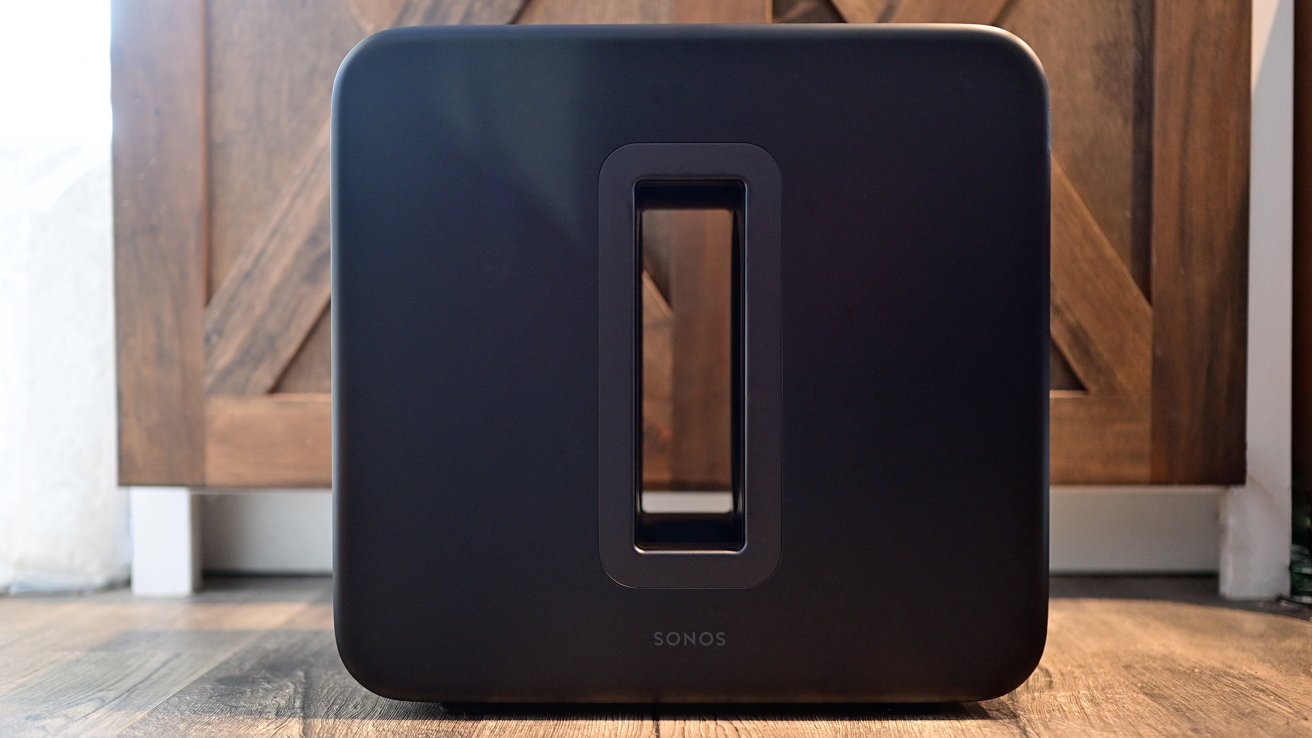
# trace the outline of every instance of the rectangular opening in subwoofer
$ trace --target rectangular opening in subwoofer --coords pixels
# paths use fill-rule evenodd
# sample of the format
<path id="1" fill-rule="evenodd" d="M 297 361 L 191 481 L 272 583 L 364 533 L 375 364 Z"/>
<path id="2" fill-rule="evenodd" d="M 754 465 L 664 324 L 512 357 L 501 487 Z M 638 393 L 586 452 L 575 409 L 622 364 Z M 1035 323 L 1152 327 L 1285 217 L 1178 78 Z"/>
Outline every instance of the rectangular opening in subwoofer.
<path id="1" fill-rule="evenodd" d="M 642 550 L 738 551 L 745 543 L 742 473 L 742 221 L 745 203 L 745 185 L 737 180 L 661 181 L 640 181 L 635 188 L 636 237 L 640 259 L 636 283 L 639 310 L 637 392 L 640 408 L 638 498 L 635 508 L 635 544 Z"/>

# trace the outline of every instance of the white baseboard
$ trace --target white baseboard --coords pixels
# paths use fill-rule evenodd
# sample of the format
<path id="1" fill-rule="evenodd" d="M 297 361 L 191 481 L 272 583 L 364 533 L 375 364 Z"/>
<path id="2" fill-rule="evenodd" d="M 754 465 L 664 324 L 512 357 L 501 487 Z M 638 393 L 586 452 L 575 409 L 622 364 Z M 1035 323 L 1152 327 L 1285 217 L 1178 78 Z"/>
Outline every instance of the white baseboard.
<path id="1" fill-rule="evenodd" d="M 1219 561 L 1220 522 L 1219 513 L 1222 498 L 1229 490 L 1220 486 L 1058 486 L 1052 488 L 1050 499 L 1050 568 L 1055 573 L 1216 573 Z"/>
<path id="2" fill-rule="evenodd" d="M 1148 487 L 1054 487 L 1051 496 L 1051 562 L 1053 573 L 1212 573 L 1217 572 L 1219 531 L 1218 512 L 1225 487 Z M 203 562 L 209 572 L 325 574 L 331 571 L 331 500 L 328 491 L 282 491 L 204 495 L 203 520 Z"/>

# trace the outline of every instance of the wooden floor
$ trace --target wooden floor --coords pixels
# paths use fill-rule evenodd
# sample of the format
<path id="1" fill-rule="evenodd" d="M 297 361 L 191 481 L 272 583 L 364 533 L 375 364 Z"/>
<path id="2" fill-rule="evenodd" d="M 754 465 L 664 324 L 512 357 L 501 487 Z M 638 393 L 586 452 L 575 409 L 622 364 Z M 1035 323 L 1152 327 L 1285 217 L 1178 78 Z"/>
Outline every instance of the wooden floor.
<path id="1" fill-rule="evenodd" d="M 850 707 L 838 708 L 523 708 L 469 712 L 381 699 L 358 687 L 340 665 L 333 642 L 328 580 L 315 578 L 208 580 L 206 593 L 189 600 L 135 600 L 121 591 L 78 597 L 0 597 L 0 736 L 37 735 L 391 735 L 804 736 L 881 734 L 914 736 L 1071 735 L 1140 735 L 1312 736 L 1312 614 L 1294 606 L 1229 606 L 1214 597 L 1215 582 L 1207 579 L 1054 579 L 1050 640 L 1042 664 L 1026 685 L 1007 697 L 985 703 L 927 708 Z"/>

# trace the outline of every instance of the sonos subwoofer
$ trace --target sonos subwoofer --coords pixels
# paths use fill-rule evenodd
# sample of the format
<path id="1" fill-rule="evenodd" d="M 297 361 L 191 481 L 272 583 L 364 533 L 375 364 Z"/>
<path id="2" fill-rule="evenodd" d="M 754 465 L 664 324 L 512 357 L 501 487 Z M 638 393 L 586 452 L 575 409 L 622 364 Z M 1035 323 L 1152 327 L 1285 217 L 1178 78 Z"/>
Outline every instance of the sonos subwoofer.
<path id="1" fill-rule="evenodd" d="M 1031 51 L 1005 32 L 977 27 L 670 27 L 462 27 L 391 30 L 363 42 L 341 66 L 333 101 L 333 369 L 337 643 L 350 673 L 378 694 L 409 701 L 977 701 L 1010 691 L 1031 673 L 1044 647 L 1047 608 L 1048 118 L 1045 79 Z"/>

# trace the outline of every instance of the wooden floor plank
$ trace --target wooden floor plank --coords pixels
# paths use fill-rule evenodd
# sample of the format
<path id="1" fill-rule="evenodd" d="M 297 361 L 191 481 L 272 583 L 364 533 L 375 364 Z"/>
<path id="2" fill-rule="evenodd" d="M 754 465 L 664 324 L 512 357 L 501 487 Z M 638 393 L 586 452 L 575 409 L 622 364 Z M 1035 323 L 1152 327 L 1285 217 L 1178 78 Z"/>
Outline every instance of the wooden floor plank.
<path id="1" fill-rule="evenodd" d="M 793 710 L 775 715 L 747 714 L 708 717 L 696 714 L 661 719 L 660 737 L 690 738 L 707 735 L 721 736 L 818 738 L 832 736 L 861 736 L 868 735 L 917 737 L 921 736 L 980 737 L 1024 735 L 1009 711 L 978 705 L 938 706 L 927 709 L 903 708 L 864 708 L 858 709 L 826 708 L 810 710 Z"/>
<path id="2" fill-rule="evenodd" d="M 322 583 L 293 580 L 260 588 L 219 588 L 192 600 L 134 600 L 125 590 L 86 597 L 0 599 L 0 611 L 29 609 L 45 613 L 45 625 L 0 648 L 0 735 L 115 735 L 239 648 L 273 630 L 312 601 L 325 602 Z"/>
<path id="3" fill-rule="evenodd" d="M 1088 733 L 1123 735 L 1310 735 L 1312 728 L 1308 699 L 1312 699 L 1312 629 L 1308 623 L 1274 615 L 1179 602 L 1072 599 L 1055 601 L 1049 645 L 1038 674 L 1007 699 L 1030 732 L 1054 735 Z M 1295 657 L 1275 669 L 1262 661 L 1292 649 Z"/>
<path id="4" fill-rule="evenodd" d="M 0 598 L 0 735 L 248 736 L 252 735 L 361 736 L 679 736 L 1000 736 L 1161 735 L 1248 736 L 1312 736 L 1312 609 L 1234 606 L 1216 599 L 1214 579 L 1054 579 L 1049 644 L 1039 670 L 1025 685 L 1007 697 L 976 704 L 920 707 L 858 706 L 816 707 L 451 707 L 390 701 L 366 692 L 343 670 L 333 641 L 329 584 L 327 579 L 250 579 L 213 583 L 203 595 L 185 600 L 140 600 L 120 591 L 83 597 Z"/>
<path id="5" fill-rule="evenodd" d="M 413 711 L 408 705 L 378 698 L 355 683 L 340 664 L 332 637 L 330 605 L 323 601 L 304 610 L 278 629 L 266 632 L 145 715 L 124 734 L 131 736 L 178 736 L 323 735 L 378 736 L 402 734 L 455 736 L 473 734 L 476 723 L 432 721 L 446 716 L 441 707 L 421 706 Z M 392 730 L 401 721 L 407 730 Z"/>

